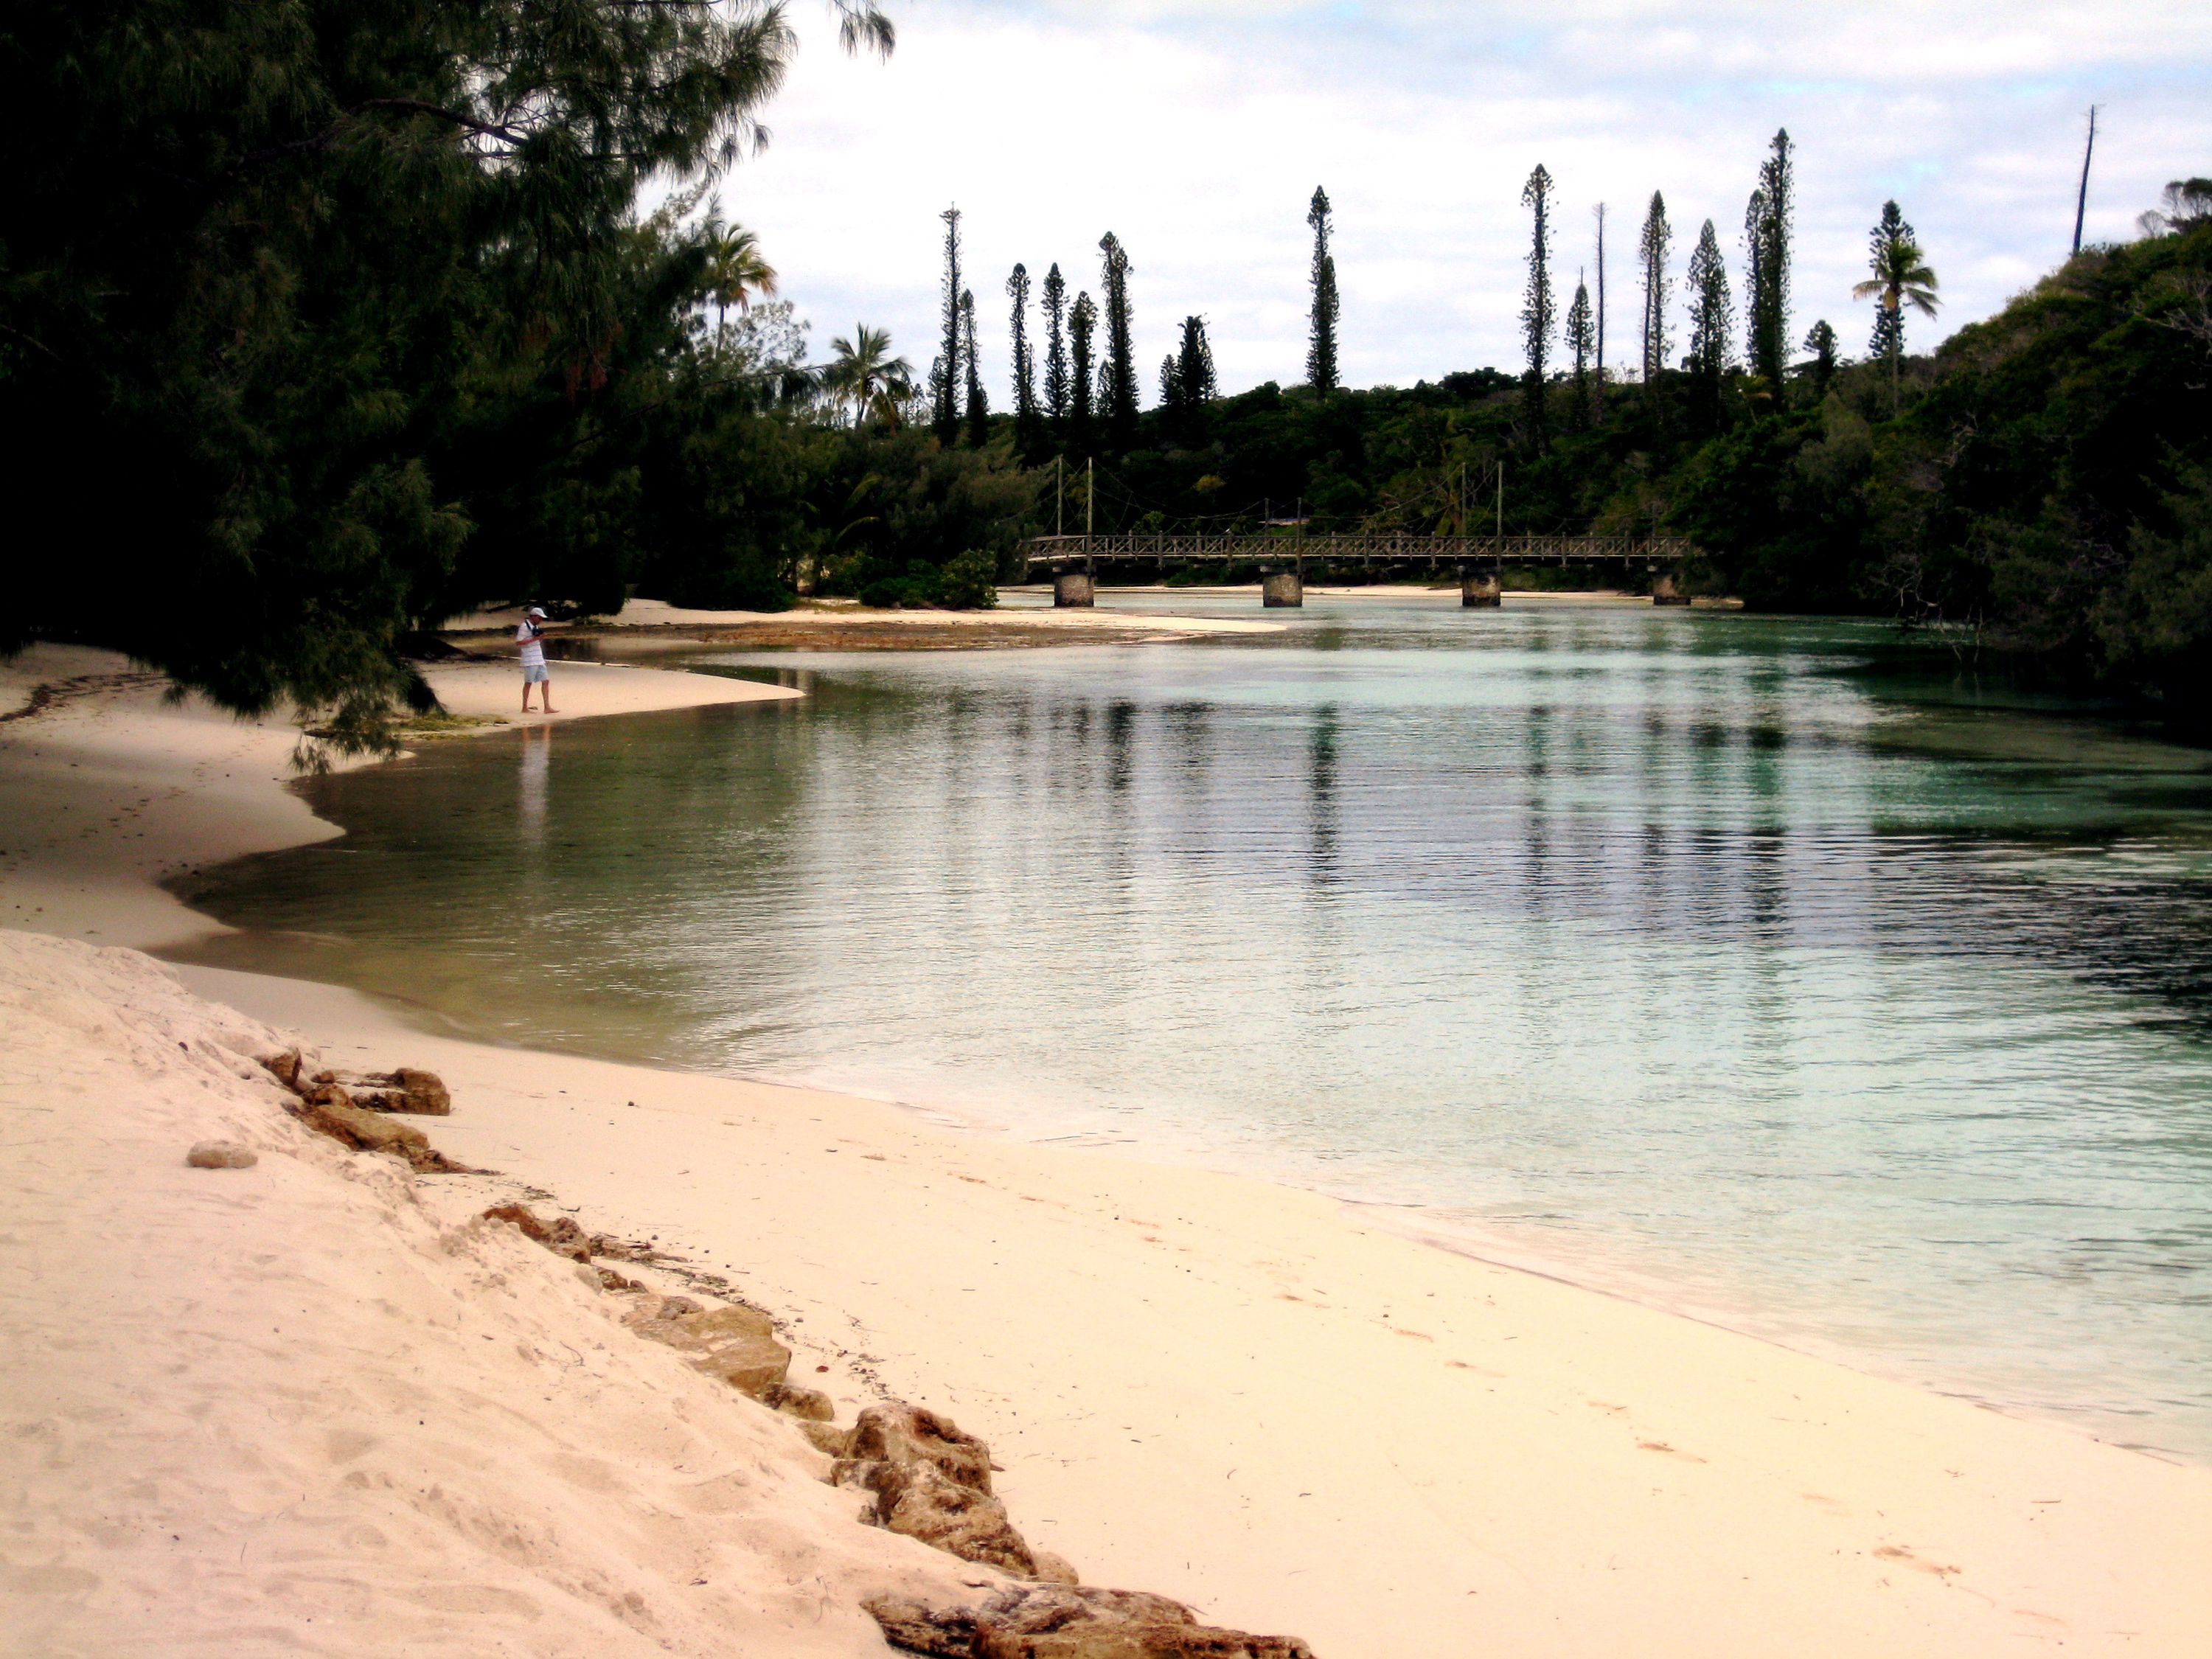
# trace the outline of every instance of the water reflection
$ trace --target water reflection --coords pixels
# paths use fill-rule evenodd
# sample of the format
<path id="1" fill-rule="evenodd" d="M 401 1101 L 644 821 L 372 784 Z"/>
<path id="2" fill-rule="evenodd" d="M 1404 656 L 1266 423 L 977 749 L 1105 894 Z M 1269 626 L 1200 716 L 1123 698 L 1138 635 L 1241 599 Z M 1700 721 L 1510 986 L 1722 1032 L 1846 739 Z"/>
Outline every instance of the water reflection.
<path id="1" fill-rule="evenodd" d="M 1870 671 L 1889 637 L 1863 624 L 1611 611 L 1468 613 L 1412 606 L 1310 611 L 1289 633 L 1166 647 L 727 659 L 720 672 L 811 680 L 811 699 L 568 726 L 461 745 L 307 787 L 350 837 L 222 872 L 200 902 L 256 932 L 213 947 L 228 963 L 343 978 L 416 1000 L 489 1036 L 867 1089 L 984 1115 L 1030 1133 L 1114 1139 L 1411 1206 L 1571 1272 L 1899 1374 L 2063 1413 L 2118 1437 L 2212 1453 L 2212 1344 L 2202 1285 L 2212 1256 L 2212 816 L 2207 760 L 2073 714 L 1977 702 L 1915 659 L 1911 677 Z M 548 963 L 544 1000 L 515 1009 L 497 991 L 516 963 Z"/>
<path id="2" fill-rule="evenodd" d="M 526 845 L 538 846 L 544 842 L 553 730 L 549 724 L 523 730 L 519 777 L 518 838 Z"/>

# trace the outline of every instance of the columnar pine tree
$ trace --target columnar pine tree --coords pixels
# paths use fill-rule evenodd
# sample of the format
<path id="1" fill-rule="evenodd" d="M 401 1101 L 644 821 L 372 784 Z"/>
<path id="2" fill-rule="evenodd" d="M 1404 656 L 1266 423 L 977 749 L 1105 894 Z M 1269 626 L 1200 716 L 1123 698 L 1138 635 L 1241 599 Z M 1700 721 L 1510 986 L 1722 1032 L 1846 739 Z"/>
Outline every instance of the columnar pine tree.
<path id="1" fill-rule="evenodd" d="M 960 210 L 952 206 L 939 216 L 947 226 L 945 236 L 945 271 L 943 278 L 941 345 L 932 375 L 933 426 L 939 442 L 949 446 L 957 437 L 960 422 L 964 382 L 962 372 L 962 334 L 960 302 L 963 293 L 959 238 Z"/>
<path id="2" fill-rule="evenodd" d="M 1759 358 L 1762 317 L 1759 300 L 1762 286 L 1768 215 L 1765 188 L 1754 188 L 1747 201 L 1743 225 L 1744 289 L 1746 298 L 1746 356 L 1755 375 Z"/>
<path id="3" fill-rule="evenodd" d="M 1643 295 L 1641 326 L 1642 378 L 1646 387 L 1647 402 L 1656 404 L 1660 380 L 1670 346 L 1668 331 L 1668 308 L 1671 286 L 1668 269 L 1672 238 L 1662 193 L 1654 191 L 1639 240 L 1638 255 L 1642 273 Z"/>
<path id="4" fill-rule="evenodd" d="M 1184 319 L 1178 361 L 1178 381 L 1187 404 L 1200 408 L 1218 395 L 1217 375 L 1203 318 L 1194 315 Z"/>
<path id="5" fill-rule="evenodd" d="M 1790 241 L 1794 202 L 1793 143 L 1785 130 L 1778 130 L 1771 142 L 1769 155 L 1760 167 L 1759 185 L 1753 199 L 1754 213 L 1747 216 L 1747 229 L 1750 252 L 1746 292 L 1748 354 L 1752 373 L 1765 380 L 1777 397 L 1780 395 L 1787 362 L 1790 299 Z"/>
<path id="6" fill-rule="evenodd" d="M 1098 311 L 1086 291 L 1079 294 L 1070 311 L 1069 420 L 1069 438 L 1077 449 L 1087 452 L 1094 441 L 1094 361 L 1093 339 Z"/>
<path id="7" fill-rule="evenodd" d="M 1532 210 L 1532 242 L 1528 259 L 1528 276 L 1521 316 L 1528 366 L 1523 386 L 1529 428 L 1534 445 L 1540 450 L 1548 444 L 1547 374 L 1548 349 L 1554 325 L 1555 307 L 1549 271 L 1551 247 L 1550 210 L 1554 185 L 1545 167 L 1539 163 L 1526 183 L 1520 200 Z"/>
<path id="8" fill-rule="evenodd" d="M 1164 361 L 1162 374 L 1163 396 L 1169 430 L 1182 443 L 1194 446 L 1204 440 L 1208 404 L 1218 393 L 1215 371 L 1202 318 L 1193 315 L 1183 320 L 1179 350 Z"/>
<path id="9" fill-rule="evenodd" d="M 1339 313 L 1339 299 L 1334 261 L 1328 246 L 1331 231 L 1331 207 L 1324 191 L 1317 185 L 1311 199 L 1306 222 L 1315 233 L 1310 282 L 1311 295 L 1310 347 L 1306 367 L 1308 386 L 1317 394 L 1325 396 L 1337 390 L 1339 383 L 1336 332 Z"/>
<path id="10" fill-rule="evenodd" d="M 1871 356 L 1888 361 L 1892 368 L 1893 415 L 1901 401 L 1901 366 L 1905 337 L 1904 312 L 1911 307 L 1932 319 L 1938 307 L 1936 275 L 1926 264 L 1914 229 L 1902 216 L 1896 201 L 1886 202 L 1880 219 L 1869 235 L 1871 278 L 1854 286 L 1853 297 L 1876 300 L 1876 318 L 1869 348 Z"/>
<path id="11" fill-rule="evenodd" d="M 1048 324 L 1048 347 L 1043 378 L 1044 405 L 1055 436 L 1063 436 L 1070 413 L 1071 381 L 1064 324 L 1066 310 L 1066 286 L 1055 262 L 1050 268 L 1042 287 L 1042 301 Z"/>
<path id="12" fill-rule="evenodd" d="M 1696 418 L 1707 432 L 1719 425 L 1723 387 L 1731 354 L 1732 301 L 1724 264 L 1712 221 L 1705 220 L 1688 265 L 1688 295 L 1690 309 L 1689 349 Z"/>
<path id="13" fill-rule="evenodd" d="M 1565 322 L 1565 343 L 1574 356 L 1572 420 L 1577 427 L 1586 425 L 1591 418 L 1589 372 L 1595 338 L 1591 297 L 1586 281 L 1579 271 L 1577 285 Z"/>
<path id="14" fill-rule="evenodd" d="M 1596 225 L 1595 257 L 1596 279 L 1595 329 L 1595 385 L 1594 411 L 1598 419 L 1602 418 L 1606 382 L 1607 267 L 1605 240 L 1606 204 L 1601 202 L 1593 209 Z"/>
<path id="15" fill-rule="evenodd" d="M 1099 400 L 1109 442 L 1118 449 L 1127 447 L 1134 436 L 1139 397 L 1133 356 L 1131 311 L 1127 284 L 1132 265 L 1117 239 L 1110 231 L 1100 240 L 1107 345 Z"/>
<path id="16" fill-rule="evenodd" d="M 1832 328 L 1824 319 L 1816 322 L 1805 338 L 1802 349 L 1813 354 L 1812 380 L 1815 401 L 1826 398 L 1833 382 L 1838 367 L 1838 338 Z"/>
<path id="17" fill-rule="evenodd" d="M 1010 331 L 1012 361 L 1012 385 L 1017 444 L 1025 453 L 1034 448 L 1038 439 L 1038 415 L 1031 348 L 1026 325 L 1030 283 L 1024 264 L 1015 264 L 1006 286 L 1011 304 Z"/>
<path id="18" fill-rule="evenodd" d="M 975 306 L 972 292 L 963 291 L 961 304 L 961 341 L 964 383 L 964 398 L 969 443 L 979 449 L 989 441 L 988 398 L 979 369 Z"/>

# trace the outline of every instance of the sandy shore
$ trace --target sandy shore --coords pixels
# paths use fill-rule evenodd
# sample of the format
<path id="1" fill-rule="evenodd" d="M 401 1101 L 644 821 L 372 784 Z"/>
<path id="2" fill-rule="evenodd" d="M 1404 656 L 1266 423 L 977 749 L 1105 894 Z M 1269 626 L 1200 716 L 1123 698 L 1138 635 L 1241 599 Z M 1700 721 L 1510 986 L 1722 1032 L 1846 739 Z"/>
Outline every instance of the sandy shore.
<path id="1" fill-rule="evenodd" d="M 1906 1388 L 1553 1281 L 1421 1246 L 1319 1197 L 1253 1182 L 946 1132 L 893 1106 L 789 1089 L 480 1047 L 423 1034 L 395 1011 L 334 987 L 185 969 L 188 985 L 258 1019 L 302 1029 L 343 1064 L 428 1063 L 453 1084 L 458 1114 L 434 1127 L 443 1149 L 551 1193 L 589 1229 L 660 1240 L 722 1273 L 781 1318 L 807 1371 L 848 1409 L 884 1390 L 945 1411 L 992 1442 L 1016 1524 L 1099 1582 L 1178 1595 L 1223 1624 L 1304 1635 L 1323 1659 L 1464 1659 L 1464 1656 L 1941 1656 L 2066 1651 L 2195 1658 L 2212 1650 L 2212 1475 Z M 159 945 L 209 927 L 150 884 L 161 870 L 331 834 L 275 783 L 293 734 L 161 707 L 156 686 L 114 684 L 0 728 L 0 923 L 115 943 Z M 159 1217 L 180 1188 L 136 1174 L 124 1136 L 113 1183 L 13 1165 L 48 1227 L 95 1229 L 119 1190 L 131 1214 Z M 61 1595 L 102 1543 L 46 1529 L 5 1558 Z M 497 1468 L 559 1455 L 540 1417 L 472 1419 Z M 447 1176 L 426 1183 L 427 1222 L 450 1231 L 500 1182 Z M 147 1393 L 98 1400 L 113 1436 L 140 1444 L 162 1412 L 149 1361 Z M 9 1101 L 30 1113 L 85 1113 L 98 1090 L 60 1073 Z M 569 1635 L 514 1613 L 481 1651 L 566 1654 Z M 386 1456 L 429 1486 L 453 1443 L 399 1435 Z M 128 1258 L 40 1270 L 57 1296 L 132 1273 Z M 281 1507 L 281 1493 L 201 1474 L 195 1502 Z M 68 1510 L 68 1474 L 17 1486 L 16 1515 Z M 719 698 L 734 682 L 605 668 L 605 684 L 651 678 Z M 42 1345 L 64 1351 L 35 1288 L 13 1307 Z M 300 1500 L 338 1528 L 349 1498 L 336 1476 Z M 87 1347 L 58 1370 L 117 1364 L 156 1339 Z M 845 1613 L 864 1569 L 843 1555 L 824 1592 Z M 9 671 L 22 684 L 99 661 L 48 656 Z M 437 1652 L 362 1632 L 330 1652 Z M 870 1652 L 873 1632 L 847 1620 L 835 1644 L 802 1650 Z M 204 1601 L 174 1603 L 179 1626 L 214 1640 Z M 246 1321 L 242 1304 L 210 1297 L 210 1331 Z M 209 1211 L 193 1248 L 217 1250 L 224 1213 Z M 642 1453 L 632 1436 L 599 1455 L 620 1471 Z M 799 1652 L 741 1639 L 730 1653 Z"/>

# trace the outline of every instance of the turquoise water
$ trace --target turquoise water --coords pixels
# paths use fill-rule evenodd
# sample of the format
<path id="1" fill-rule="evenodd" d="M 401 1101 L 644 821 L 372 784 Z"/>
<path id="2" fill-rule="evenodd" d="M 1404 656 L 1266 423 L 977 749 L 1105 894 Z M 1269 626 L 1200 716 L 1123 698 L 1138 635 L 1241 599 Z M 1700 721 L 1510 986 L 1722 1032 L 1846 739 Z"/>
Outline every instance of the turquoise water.
<path id="1" fill-rule="evenodd" d="M 1947 653 L 1906 649 L 1886 625 L 1557 603 L 1466 613 L 1447 600 L 1313 602 L 1280 633 L 1165 644 L 975 653 L 713 654 L 712 671 L 805 684 L 806 701 L 635 717 L 441 745 L 395 764 L 302 786 L 347 839 L 228 866 L 192 890 L 193 902 L 251 931 L 200 959 L 362 984 L 480 1036 L 873 1092 L 1021 1135 L 1264 1173 L 1376 1205 L 1376 1216 L 1891 1374 L 2203 1462 L 2212 1452 L 2212 757 L 2134 736 L 2111 720 L 1976 684 Z"/>

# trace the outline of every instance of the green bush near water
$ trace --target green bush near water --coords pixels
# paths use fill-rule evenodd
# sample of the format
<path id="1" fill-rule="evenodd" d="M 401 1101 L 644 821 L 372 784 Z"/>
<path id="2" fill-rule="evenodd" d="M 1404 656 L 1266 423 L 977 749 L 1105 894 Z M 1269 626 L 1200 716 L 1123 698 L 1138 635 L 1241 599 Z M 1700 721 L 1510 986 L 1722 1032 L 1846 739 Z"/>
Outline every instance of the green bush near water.
<path id="1" fill-rule="evenodd" d="M 995 608 L 998 601 L 994 579 L 998 563 L 997 556 L 987 550 L 971 549 L 955 556 L 941 567 L 923 560 L 910 560 L 904 575 L 878 578 L 862 587 L 858 596 L 862 604 L 874 608 L 933 608 L 967 610 Z"/>

